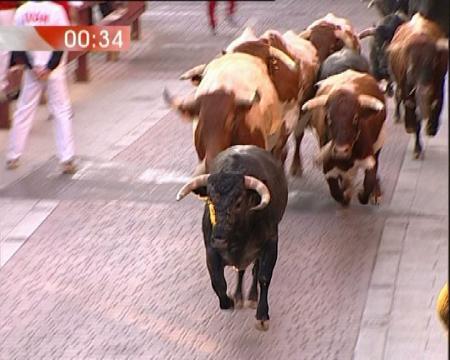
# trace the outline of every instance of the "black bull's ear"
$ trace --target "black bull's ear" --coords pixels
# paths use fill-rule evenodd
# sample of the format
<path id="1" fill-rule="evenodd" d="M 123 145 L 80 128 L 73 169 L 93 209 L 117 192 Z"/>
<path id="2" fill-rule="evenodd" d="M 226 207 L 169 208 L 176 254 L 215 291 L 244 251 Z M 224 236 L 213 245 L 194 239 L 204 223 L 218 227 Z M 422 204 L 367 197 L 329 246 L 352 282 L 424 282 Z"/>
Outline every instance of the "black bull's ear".
<path id="1" fill-rule="evenodd" d="M 207 197 L 207 190 L 206 186 L 201 186 L 191 191 L 195 194 L 201 198 L 204 199 L 208 198 Z"/>
<path id="2" fill-rule="evenodd" d="M 252 189 L 246 189 L 246 193 L 247 193 L 249 207 L 252 208 L 258 205 L 261 201 L 261 197 L 258 193 L 258 192 Z"/>

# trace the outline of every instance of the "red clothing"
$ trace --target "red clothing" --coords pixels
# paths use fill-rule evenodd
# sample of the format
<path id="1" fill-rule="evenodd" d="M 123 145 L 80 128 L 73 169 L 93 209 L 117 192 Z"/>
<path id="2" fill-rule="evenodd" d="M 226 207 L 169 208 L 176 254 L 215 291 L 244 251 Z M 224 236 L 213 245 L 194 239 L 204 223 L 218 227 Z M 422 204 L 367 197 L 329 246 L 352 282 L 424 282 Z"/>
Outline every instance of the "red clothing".
<path id="1" fill-rule="evenodd" d="M 21 1 L 0 1 L 0 10 L 6 10 L 15 9 L 21 5 L 20 2 Z"/>
<path id="2" fill-rule="evenodd" d="M 209 15 L 210 26 L 214 29 L 216 28 L 216 24 L 215 11 L 217 1 L 209 1 L 208 15 Z M 228 14 L 230 16 L 234 14 L 235 6 L 235 1 L 233 0 L 228 0 L 229 3 Z"/>

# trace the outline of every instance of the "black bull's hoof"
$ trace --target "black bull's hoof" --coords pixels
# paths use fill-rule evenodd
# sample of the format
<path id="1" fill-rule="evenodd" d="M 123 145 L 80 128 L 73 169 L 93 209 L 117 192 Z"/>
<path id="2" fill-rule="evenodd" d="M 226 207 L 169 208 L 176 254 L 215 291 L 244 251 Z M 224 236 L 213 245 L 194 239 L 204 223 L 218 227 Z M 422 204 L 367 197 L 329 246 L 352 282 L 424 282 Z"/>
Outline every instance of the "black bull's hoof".
<path id="1" fill-rule="evenodd" d="M 220 309 L 225 310 L 234 309 L 234 301 L 230 298 L 228 297 L 220 301 Z"/>

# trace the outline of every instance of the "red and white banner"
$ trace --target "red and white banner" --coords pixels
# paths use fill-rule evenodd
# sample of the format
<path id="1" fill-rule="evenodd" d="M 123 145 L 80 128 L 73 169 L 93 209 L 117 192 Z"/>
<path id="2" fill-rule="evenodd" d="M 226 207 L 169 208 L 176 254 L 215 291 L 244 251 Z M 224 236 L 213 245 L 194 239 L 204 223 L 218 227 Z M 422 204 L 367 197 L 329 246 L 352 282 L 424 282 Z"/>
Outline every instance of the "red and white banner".
<path id="1" fill-rule="evenodd" d="M 131 32 L 129 26 L 38 26 L 28 27 L 2 26 L 0 29 L 0 50 L 9 51 L 51 51 L 55 50 L 66 51 L 125 51 L 129 49 Z"/>

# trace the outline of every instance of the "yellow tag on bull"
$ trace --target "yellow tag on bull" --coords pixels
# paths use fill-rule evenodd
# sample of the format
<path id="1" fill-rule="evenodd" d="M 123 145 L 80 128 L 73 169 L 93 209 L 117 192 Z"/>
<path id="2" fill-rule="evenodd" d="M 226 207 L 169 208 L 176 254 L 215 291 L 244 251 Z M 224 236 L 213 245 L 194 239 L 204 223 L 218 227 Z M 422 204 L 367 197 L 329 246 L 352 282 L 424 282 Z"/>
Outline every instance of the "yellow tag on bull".
<path id="1" fill-rule="evenodd" d="M 209 199 L 207 202 L 209 211 L 210 219 L 211 223 L 213 226 L 216 225 L 216 214 L 215 210 L 214 205 Z"/>

